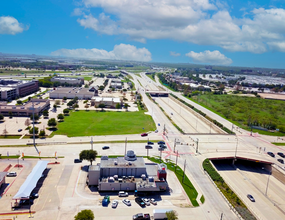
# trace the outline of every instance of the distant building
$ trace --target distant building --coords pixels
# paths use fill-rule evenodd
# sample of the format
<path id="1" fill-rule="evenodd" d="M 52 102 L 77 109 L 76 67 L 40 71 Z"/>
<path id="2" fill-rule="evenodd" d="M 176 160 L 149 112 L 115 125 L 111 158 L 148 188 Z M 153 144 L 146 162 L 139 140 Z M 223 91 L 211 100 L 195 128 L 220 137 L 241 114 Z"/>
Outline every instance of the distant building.
<path id="1" fill-rule="evenodd" d="M 108 156 L 101 156 L 101 162 L 96 165 L 93 165 L 89 167 L 87 183 L 89 185 L 93 185 L 98 186 L 98 191 L 133 191 L 137 190 L 139 192 L 155 192 L 164 191 L 168 190 L 168 184 L 166 180 L 167 177 L 166 166 L 161 164 L 151 163 L 145 163 L 143 157 L 136 157 L 135 152 L 130 149 L 124 157 L 112 158 L 108 158 Z"/>
<path id="2" fill-rule="evenodd" d="M 65 97 L 68 99 L 72 99 L 76 97 L 78 97 L 78 99 L 83 99 L 85 100 L 90 99 L 95 96 L 98 95 L 98 90 L 92 87 L 90 89 L 88 88 L 77 87 L 71 88 L 65 87 L 63 88 L 57 88 L 51 92 L 49 93 L 50 99 L 62 99 Z"/>
<path id="3" fill-rule="evenodd" d="M 50 101 L 46 99 L 31 99 L 30 101 L 23 105 L 7 105 L 7 103 L 0 102 L 0 113 L 4 115 L 4 116 L 8 116 L 10 113 L 8 112 L 11 112 L 13 116 L 29 116 L 33 114 L 33 110 L 34 108 L 34 113 L 38 115 L 41 115 L 44 110 L 48 110 L 50 106 Z"/>
<path id="4" fill-rule="evenodd" d="M 52 79 L 51 77 L 51 82 L 59 82 L 61 84 L 76 85 L 83 85 L 84 83 L 84 78 L 80 77 L 76 78 L 78 77 L 75 78 L 69 77 L 53 77 Z"/>
<path id="5" fill-rule="evenodd" d="M 91 106 L 94 106 L 99 107 L 100 104 L 104 104 L 106 106 L 104 107 L 111 108 L 115 108 L 117 104 L 123 105 L 122 104 L 122 102 L 120 98 L 114 97 L 101 97 L 97 96 L 99 97 L 92 97 L 91 102 Z"/>
<path id="6" fill-rule="evenodd" d="M 0 82 L 0 100 L 6 100 L 8 101 L 31 94 L 38 91 L 39 89 L 39 85 L 37 80 L 29 81 L 25 81 L 6 79 L 1 79 Z"/>
<path id="7" fill-rule="evenodd" d="M 122 89 L 122 84 L 121 80 L 111 80 L 110 87 L 117 89 Z"/>

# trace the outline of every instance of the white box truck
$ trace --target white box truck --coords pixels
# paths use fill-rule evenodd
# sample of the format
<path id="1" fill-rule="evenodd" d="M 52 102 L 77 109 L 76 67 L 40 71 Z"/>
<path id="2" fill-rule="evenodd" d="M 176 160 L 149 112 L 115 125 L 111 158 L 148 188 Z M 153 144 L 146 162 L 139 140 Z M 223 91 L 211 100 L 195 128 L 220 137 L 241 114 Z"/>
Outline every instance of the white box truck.
<path id="1" fill-rule="evenodd" d="M 166 212 L 174 211 L 171 209 L 154 209 L 153 212 L 153 216 L 154 220 L 163 219 L 167 219 Z"/>

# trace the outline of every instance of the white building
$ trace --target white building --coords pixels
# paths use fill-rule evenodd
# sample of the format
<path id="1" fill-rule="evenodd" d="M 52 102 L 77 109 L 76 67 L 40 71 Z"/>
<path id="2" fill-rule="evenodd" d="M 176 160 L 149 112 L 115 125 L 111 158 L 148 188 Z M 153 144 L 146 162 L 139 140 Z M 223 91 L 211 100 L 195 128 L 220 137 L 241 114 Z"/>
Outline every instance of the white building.
<path id="1" fill-rule="evenodd" d="M 122 102 L 120 98 L 116 97 L 92 97 L 91 102 L 91 106 L 94 106 L 99 107 L 100 104 L 104 104 L 105 106 L 106 107 L 111 108 L 115 108 L 117 104 L 123 105 L 122 104 Z"/>

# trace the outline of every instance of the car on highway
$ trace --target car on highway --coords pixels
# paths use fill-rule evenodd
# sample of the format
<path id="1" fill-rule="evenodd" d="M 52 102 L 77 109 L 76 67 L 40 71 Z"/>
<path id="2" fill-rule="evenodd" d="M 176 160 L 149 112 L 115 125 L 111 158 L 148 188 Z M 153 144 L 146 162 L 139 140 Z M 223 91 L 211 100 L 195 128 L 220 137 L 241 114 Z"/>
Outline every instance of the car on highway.
<path id="1" fill-rule="evenodd" d="M 283 164 L 284 164 L 284 160 L 282 159 L 277 159 L 277 161 Z"/>
<path id="2" fill-rule="evenodd" d="M 275 154 L 272 152 L 267 152 L 268 155 L 272 157 L 275 157 Z"/>
<path id="3" fill-rule="evenodd" d="M 164 144 L 166 143 L 163 141 L 159 141 L 157 144 L 159 145 Z"/>
<path id="4" fill-rule="evenodd" d="M 276 154 L 283 158 L 285 158 L 285 155 L 281 152 L 279 152 Z"/>
<path id="5" fill-rule="evenodd" d="M 255 200 L 253 196 L 249 194 L 247 196 L 251 202 L 255 202 Z"/>
<path id="6" fill-rule="evenodd" d="M 149 145 L 153 145 L 154 143 L 150 141 L 148 141 L 147 144 Z"/>
<path id="7" fill-rule="evenodd" d="M 146 133 L 142 133 L 141 136 L 142 137 L 148 136 L 148 134 Z"/>
<path id="8" fill-rule="evenodd" d="M 116 208 L 118 205 L 118 200 L 113 200 L 112 203 L 112 208 Z"/>
<path id="9" fill-rule="evenodd" d="M 13 177 L 17 176 L 17 173 L 15 172 L 9 172 L 5 175 L 8 177 Z"/>
<path id="10" fill-rule="evenodd" d="M 146 198 L 142 198 L 142 199 L 147 206 L 151 205 L 150 204 L 150 203 L 149 199 Z"/>
<path id="11" fill-rule="evenodd" d="M 130 206 L 131 206 L 131 204 L 130 200 L 126 199 L 123 199 L 122 201 L 125 205 Z"/>
<path id="12" fill-rule="evenodd" d="M 74 163 L 81 163 L 83 161 L 79 159 L 74 159 Z"/>
<path id="13" fill-rule="evenodd" d="M 140 198 L 135 198 L 135 202 L 142 207 L 145 207 L 145 202 Z"/>
<path id="14" fill-rule="evenodd" d="M 121 197 L 127 197 L 128 195 L 128 193 L 124 191 L 119 191 L 118 196 Z"/>
<path id="15" fill-rule="evenodd" d="M 155 199 L 153 198 L 151 198 L 150 201 L 151 204 L 156 205 L 157 205 L 157 203 Z"/>
<path id="16" fill-rule="evenodd" d="M 147 145 L 146 144 L 145 149 L 153 149 L 153 147 L 149 145 Z"/>
<path id="17" fill-rule="evenodd" d="M 111 148 L 108 146 L 103 146 L 102 149 L 105 150 Z"/>

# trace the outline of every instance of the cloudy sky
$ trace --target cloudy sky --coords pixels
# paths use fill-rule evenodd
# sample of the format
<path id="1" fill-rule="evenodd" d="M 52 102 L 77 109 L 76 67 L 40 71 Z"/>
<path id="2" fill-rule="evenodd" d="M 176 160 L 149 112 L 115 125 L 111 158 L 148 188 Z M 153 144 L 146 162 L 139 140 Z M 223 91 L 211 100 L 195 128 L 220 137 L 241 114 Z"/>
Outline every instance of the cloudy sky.
<path id="1" fill-rule="evenodd" d="M 48 55 L 65 56 L 100 59 L 148 61 L 156 62 L 189 63 L 258 67 L 285 68 L 285 0 L 257 0 L 253 1 L 243 0 L 111 0 L 33 0 L 24 1 L 10 0 L 0 2 L 0 53 L 14 53 Z"/>

